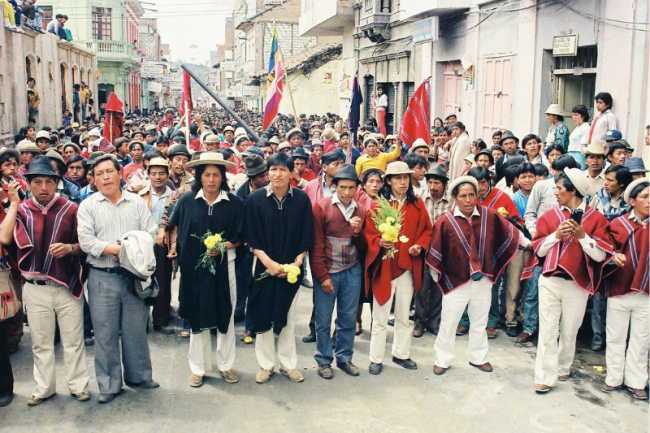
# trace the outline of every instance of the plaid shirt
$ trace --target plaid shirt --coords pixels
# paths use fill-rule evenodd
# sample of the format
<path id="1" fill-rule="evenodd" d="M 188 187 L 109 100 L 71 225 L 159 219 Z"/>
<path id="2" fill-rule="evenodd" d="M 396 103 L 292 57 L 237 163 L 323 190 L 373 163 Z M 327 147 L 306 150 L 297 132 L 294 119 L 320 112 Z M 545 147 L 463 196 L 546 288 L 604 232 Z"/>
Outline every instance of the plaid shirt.
<path id="1" fill-rule="evenodd" d="M 608 193 L 606 193 L 605 188 L 601 188 L 592 199 L 590 205 L 592 207 L 603 214 L 610 222 L 616 218 L 625 214 L 631 211 L 631 206 L 624 202 L 622 192 L 616 200 L 612 200 Z"/>
<path id="2" fill-rule="evenodd" d="M 454 207 L 455 203 L 453 199 L 449 196 L 446 190 L 438 203 L 435 203 L 430 194 L 427 194 L 424 200 L 425 206 L 429 215 L 432 225 L 441 216 L 448 212 Z"/>

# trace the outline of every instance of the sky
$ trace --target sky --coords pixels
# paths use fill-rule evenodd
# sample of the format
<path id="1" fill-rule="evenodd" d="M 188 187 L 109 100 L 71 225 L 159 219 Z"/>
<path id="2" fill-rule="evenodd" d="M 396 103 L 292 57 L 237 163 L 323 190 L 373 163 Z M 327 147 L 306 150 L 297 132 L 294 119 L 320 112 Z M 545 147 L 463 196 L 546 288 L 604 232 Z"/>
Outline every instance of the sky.
<path id="1" fill-rule="evenodd" d="M 170 44 L 172 60 L 183 60 L 187 62 L 202 64 L 209 61 L 209 52 L 216 50 L 216 45 L 224 42 L 224 30 L 226 17 L 231 15 L 235 4 L 235 0 L 140 0 L 143 8 L 158 10 L 155 12 L 146 10 L 145 18 L 158 18 L 158 28 L 161 35 L 162 43 Z"/>

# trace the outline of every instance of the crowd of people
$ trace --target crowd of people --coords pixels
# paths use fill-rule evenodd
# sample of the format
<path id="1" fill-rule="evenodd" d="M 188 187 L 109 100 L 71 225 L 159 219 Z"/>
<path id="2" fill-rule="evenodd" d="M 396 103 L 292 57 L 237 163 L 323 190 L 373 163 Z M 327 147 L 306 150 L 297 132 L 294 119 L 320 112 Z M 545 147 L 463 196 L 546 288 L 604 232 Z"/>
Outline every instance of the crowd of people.
<path id="1" fill-rule="evenodd" d="M 236 339 L 255 346 L 257 384 L 267 383 L 276 369 L 295 383 L 305 379 L 297 367 L 295 315 L 299 287 L 313 288 L 313 310 L 305 343 L 314 343 L 319 377 L 333 379 L 336 369 L 355 377 L 361 373 L 353 361 L 355 336 L 364 332 L 362 314 L 365 304 L 371 304 L 369 374 L 380 375 L 385 361 L 387 335 L 393 326 L 391 362 L 411 371 L 419 367 L 411 357 L 411 341 L 427 332 L 436 335 L 432 356 L 434 374 L 444 375 L 454 362 L 456 336 L 468 334 L 469 365 L 488 373 L 494 371 L 488 356 L 489 339 L 498 338 L 500 327 L 519 344 L 537 340 L 534 391 L 544 393 L 570 379 L 577 335 L 591 301 L 592 351 L 606 350 L 607 375 L 601 389 L 608 393 L 624 387 L 637 399 L 647 399 L 649 326 L 648 279 L 648 227 L 650 186 L 647 167 L 617 129 L 609 93 L 598 93 L 594 120 L 585 106 L 575 106 L 571 114 L 576 128 L 569 133 L 561 107 L 552 104 L 546 112 L 550 126 L 545 139 L 529 133 L 520 140 L 512 131 L 494 131 L 490 145 L 480 138 L 474 140 L 455 114 L 435 119 L 429 139 L 418 138 L 409 149 L 397 135 L 384 135 L 373 118 L 356 131 L 349 131 L 344 120 L 335 114 L 280 116 L 269 130 L 261 131 L 262 112 L 237 109 L 242 125 L 221 109 L 198 109 L 189 117 L 170 108 L 162 112 L 128 113 L 120 138 L 107 135 L 103 116 L 93 113 L 56 128 L 25 126 L 16 137 L 16 149 L 1 148 L 0 275 L 23 306 L 0 322 L 0 406 L 11 403 L 14 386 L 9 355 L 18 351 L 24 322 L 28 323 L 32 343 L 35 389 L 26 404 L 36 406 L 56 393 L 54 346 L 61 339 L 68 389 L 80 402 L 90 399 L 85 347 L 93 344 L 100 403 L 109 403 L 127 387 L 156 388 L 146 333 L 150 331 L 188 338 L 189 386 L 199 387 L 213 366 L 213 352 L 220 375 L 228 383 L 236 383 Z M 179 278 L 179 328 L 172 327 L 172 279 Z M 244 333 L 235 336 L 235 322 L 244 322 Z M 210 333 L 217 333 L 215 351 Z M 649 146 L 650 125 L 644 143 Z"/>

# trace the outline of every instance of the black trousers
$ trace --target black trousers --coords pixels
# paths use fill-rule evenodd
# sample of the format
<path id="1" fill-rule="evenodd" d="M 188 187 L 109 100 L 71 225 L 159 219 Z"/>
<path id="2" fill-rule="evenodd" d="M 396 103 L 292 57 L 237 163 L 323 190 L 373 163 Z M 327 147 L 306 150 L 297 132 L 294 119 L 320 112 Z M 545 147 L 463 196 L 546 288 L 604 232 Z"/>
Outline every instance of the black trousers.
<path id="1" fill-rule="evenodd" d="M 0 396 L 13 395 L 14 378 L 13 375 L 8 348 L 6 331 L 4 322 L 0 322 Z"/>

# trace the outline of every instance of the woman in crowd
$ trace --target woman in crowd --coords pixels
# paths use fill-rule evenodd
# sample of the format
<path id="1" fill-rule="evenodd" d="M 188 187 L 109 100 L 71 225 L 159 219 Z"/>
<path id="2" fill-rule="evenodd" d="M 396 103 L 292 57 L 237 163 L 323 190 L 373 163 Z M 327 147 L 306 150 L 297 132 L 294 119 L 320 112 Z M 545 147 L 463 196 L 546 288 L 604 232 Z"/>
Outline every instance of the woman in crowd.
<path id="1" fill-rule="evenodd" d="M 546 139 L 545 140 L 547 148 L 553 144 L 558 144 L 562 146 L 565 152 L 567 151 L 569 144 L 569 129 L 564 123 L 564 117 L 562 109 L 559 104 L 551 104 L 545 113 L 550 124 Z"/>
<path id="2" fill-rule="evenodd" d="M 582 170 L 586 170 L 587 166 L 585 162 L 585 156 L 581 151 L 588 145 L 589 141 L 590 126 L 588 122 L 589 120 L 589 113 L 587 107 L 583 105 L 578 105 L 572 108 L 572 120 L 576 126 L 572 133 L 570 134 L 568 152 L 576 161 Z"/>
<path id="3" fill-rule="evenodd" d="M 544 164 L 548 164 L 548 162 L 541 151 L 542 147 L 541 140 L 539 137 L 534 134 L 528 134 L 522 139 L 521 144 L 522 148 L 526 153 L 527 159 L 529 163 L 536 164 L 540 163 Z"/>
<path id="4" fill-rule="evenodd" d="M 560 156 L 565 154 L 566 153 L 564 149 L 561 145 L 558 144 L 554 144 L 548 147 L 545 150 L 548 163 L 549 166 Z"/>

